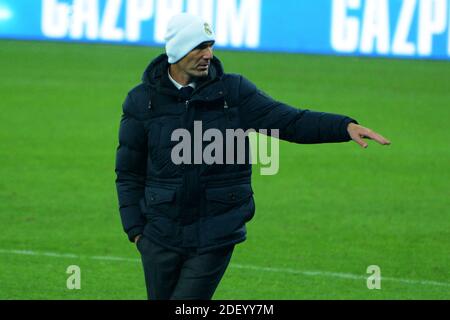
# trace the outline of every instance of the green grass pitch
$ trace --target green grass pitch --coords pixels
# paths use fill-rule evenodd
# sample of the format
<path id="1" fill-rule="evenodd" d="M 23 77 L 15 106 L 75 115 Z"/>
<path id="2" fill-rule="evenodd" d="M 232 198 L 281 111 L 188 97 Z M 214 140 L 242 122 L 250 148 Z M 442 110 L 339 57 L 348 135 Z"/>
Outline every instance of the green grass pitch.
<path id="1" fill-rule="evenodd" d="M 345 114 L 391 139 L 393 145 L 384 147 L 370 143 L 366 151 L 354 143 L 315 145 L 298 145 L 282 142 L 280 146 L 280 170 L 276 176 L 261 176 L 255 167 L 253 181 L 257 209 L 255 217 L 248 225 L 248 240 L 236 248 L 232 261 L 215 295 L 214 299 L 450 299 L 450 212 L 449 208 L 450 154 L 450 63 L 442 61 L 421 61 L 216 51 L 227 72 L 242 73 L 272 96 L 295 107 Z M 137 250 L 126 238 L 120 223 L 114 180 L 114 164 L 121 105 L 127 91 L 139 82 L 142 72 L 151 59 L 162 52 L 161 48 L 9 41 L 1 40 L 0 45 L 0 299 L 146 299 L 144 278 Z M 379 265 L 383 279 L 380 290 L 368 290 L 366 283 L 368 265 Z M 68 265 L 78 265 L 81 269 L 81 290 L 69 290 L 66 286 Z M 111 257 L 129 258 L 115 260 Z"/>

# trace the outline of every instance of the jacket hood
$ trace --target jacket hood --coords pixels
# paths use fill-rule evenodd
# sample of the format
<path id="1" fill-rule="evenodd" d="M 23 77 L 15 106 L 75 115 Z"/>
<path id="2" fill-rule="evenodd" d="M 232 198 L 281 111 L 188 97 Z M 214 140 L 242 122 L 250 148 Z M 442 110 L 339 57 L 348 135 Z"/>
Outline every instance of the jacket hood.
<path id="1" fill-rule="evenodd" d="M 142 82 L 151 86 L 155 86 L 164 74 L 166 74 L 169 67 L 168 58 L 167 54 L 161 54 L 152 61 L 146 68 L 142 77 Z M 212 60 L 211 60 L 208 77 L 204 80 L 213 80 L 216 78 L 220 78 L 223 76 L 224 72 L 222 65 L 219 59 L 214 56 Z"/>

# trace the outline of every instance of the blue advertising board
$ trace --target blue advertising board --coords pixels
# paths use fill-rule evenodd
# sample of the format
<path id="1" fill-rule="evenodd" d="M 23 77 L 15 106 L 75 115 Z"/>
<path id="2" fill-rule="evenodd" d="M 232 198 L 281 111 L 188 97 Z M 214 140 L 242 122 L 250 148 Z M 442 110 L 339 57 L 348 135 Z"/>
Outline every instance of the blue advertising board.
<path id="1" fill-rule="evenodd" d="M 217 37 L 216 47 L 229 49 L 327 54 L 359 55 L 408 58 L 450 59 L 450 0 L 225 0 L 0 0 L 0 38 L 94 42 L 163 46 L 167 23 L 171 16 L 179 12 L 190 12 L 204 17 L 214 27 Z"/>

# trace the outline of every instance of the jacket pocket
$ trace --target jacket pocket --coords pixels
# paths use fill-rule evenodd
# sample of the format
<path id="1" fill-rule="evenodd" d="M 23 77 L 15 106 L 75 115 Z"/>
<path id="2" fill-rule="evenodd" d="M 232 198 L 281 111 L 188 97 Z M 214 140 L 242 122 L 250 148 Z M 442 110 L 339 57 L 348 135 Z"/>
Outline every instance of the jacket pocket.
<path id="1" fill-rule="evenodd" d="M 146 207 L 145 212 L 147 216 L 162 216 L 174 219 L 178 216 L 177 212 L 177 208 L 175 200 L 176 196 L 176 189 L 172 189 L 152 186 L 153 187 L 147 187 L 145 191 Z"/>
<path id="2" fill-rule="evenodd" d="M 242 206 L 248 205 L 249 201 L 253 194 L 253 192 L 250 184 L 241 184 L 243 185 L 238 185 L 223 187 L 208 188 L 205 190 L 206 204 L 206 216 L 215 216 L 223 214 L 231 213 L 233 211 L 240 210 Z"/>

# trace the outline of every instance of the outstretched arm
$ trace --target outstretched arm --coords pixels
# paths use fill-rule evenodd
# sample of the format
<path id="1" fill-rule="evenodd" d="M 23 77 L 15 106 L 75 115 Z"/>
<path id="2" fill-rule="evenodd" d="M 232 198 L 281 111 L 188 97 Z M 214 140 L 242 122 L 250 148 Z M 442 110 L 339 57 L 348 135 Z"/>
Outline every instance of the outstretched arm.
<path id="1" fill-rule="evenodd" d="M 363 147 L 367 147 L 367 143 L 361 139 L 368 138 L 375 140 L 381 144 L 386 145 L 390 143 L 387 139 L 367 128 L 358 125 L 357 121 L 351 118 L 341 115 L 329 113 L 298 109 L 277 101 L 260 91 L 253 83 L 241 76 L 239 88 L 239 104 L 245 129 L 251 128 L 256 130 L 263 129 L 278 129 L 280 134 L 279 138 L 287 141 L 306 144 L 317 143 L 343 142 L 353 140 L 358 143 Z"/>

